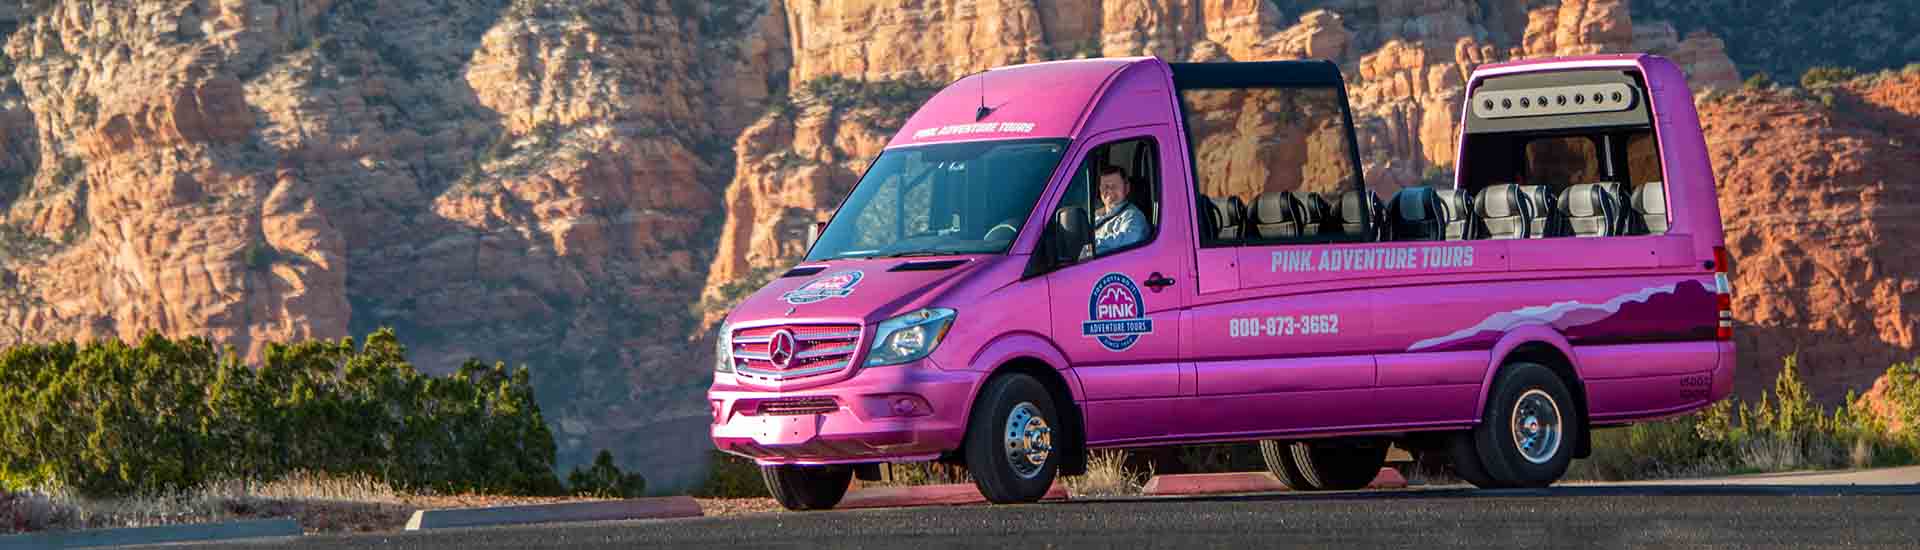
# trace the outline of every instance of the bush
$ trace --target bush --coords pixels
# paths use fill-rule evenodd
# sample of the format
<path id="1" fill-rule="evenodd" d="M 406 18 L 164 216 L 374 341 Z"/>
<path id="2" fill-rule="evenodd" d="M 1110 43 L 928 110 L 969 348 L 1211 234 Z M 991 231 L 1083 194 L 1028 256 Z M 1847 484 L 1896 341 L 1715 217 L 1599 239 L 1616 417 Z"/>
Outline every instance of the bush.
<path id="1" fill-rule="evenodd" d="M 715 450 L 710 455 L 708 476 L 701 485 L 691 492 L 691 496 L 706 498 L 732 498 L 769 497 L 759 468 L 754 461 Z"/>
<path id="2" fill-rule="evenodd" d="M 613 464 L 613 458 L 610 452 L 604 449 L 599 452 L 590 468 L 584 470 L 577 466 L 569 475 L 566 482 L 574 495 L 602 498 L 633 498 L 642 496 L 646 486 L 646 480 L 638 473 L 626 474 Z"/>
<path id="3" fill-rule="evenodd" d="M 1757 90 L 1771 87 L 1773 83 L 1770 75 L 1763 71 L 1756 72 L 1743 82 L 1743 87 L 1750 90 Z"/>
<path id="4" fill-rule="evenodd" d="M 1807 69 L 1800 78 L 1800 83 L 1803 88 L 1810 89 L 1833 85 L 1844 84 L 1858 76 L 1858 72 L 1854 69 L 1846 67 L 1818 66 Z"/>
<path id="5" fill-rule="evenodd" d="M 1796 358 L 1789 356 L 1772 389 L 1751 406 L 1732 399 L 1717 402 L 1698 413 L 1666 421 L 1637 424 L 1623 429 L 1602 430 L 1594 432 L 1593 457 L 1577 462 L 1570 477 L 1615 480 L 1703 475 L 1733 472 L 1755 472 L 1912 464 L 1920 450 L 1912 429 L 1893 434 L 1884 420 L 1868 412 L 1858 397 L 1850 395 L 1846 403 L 1829 412 L 1812 401 L 1798 375 Z M 1919 391 L 1920 379 L 1903 372 L 1920 373 L 1920 361 L 1892 367 L 1889 371 L 1900 391 Z M 1905 403 L 1920 403 L 1920 393 L 1914 393 Z M 1903 398 L 1889 395 L 1896 404 Z"/>
<path id="6" fill-rule="evenodd" d="M 365 475 L 407 490 L 557 495 L 562 489 L 553 471 L 556 447 L 534 399 L 527 372 L 471 360 L 445 378 L 421 375 L 405 360 L 405 351 L 390 329 L 382 329 L 356 350 L 351 339 L 268 345 L 257 371 L 200 337 L 174 340 L 150 334 L 133 347 L 117 341 L 14 346 L 0 353 L 0 487 L 69 489 L 92 498 L 175 492 L 222 480 L 272 480 L 300 470 L 332 475 Z"/>

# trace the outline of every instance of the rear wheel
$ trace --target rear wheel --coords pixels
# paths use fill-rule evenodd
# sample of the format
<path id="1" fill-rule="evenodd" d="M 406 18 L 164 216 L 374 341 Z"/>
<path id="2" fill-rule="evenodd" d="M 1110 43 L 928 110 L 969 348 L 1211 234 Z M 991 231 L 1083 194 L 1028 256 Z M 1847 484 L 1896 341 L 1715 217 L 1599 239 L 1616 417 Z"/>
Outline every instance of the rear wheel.
<path id="1" fill-rule="evenodd" d="M 1262 442 L 1262 449 L 1269 471 L 1291 488 L 1298 491 L 1351 490 L 1364 488 L 1377 476 L 1386 459 L 1388 447 L 1384 442 L 1337 442 L 1333 441 L 1313 442 L 1285 442 L 1268 440 Z"/>
<path id="2" fill-rule="evenodd" d="M 1045 496 L 1057 475 L 1062 456 L 1054 451 L 1053 430 L 1062 424 L 1049 393 L 1037 379 L 1021 374 L 1009 374 L 991 380 L 984 389 L 970 416 L 965 445 L 965 456 L 968 470 L 983 496 L 992 503 L 1015 503 L 1036 502 Z"/>
<path id="3" fill-rule="evenodd" d="M 762 466 L 761 471 L 770 493 L 786 509 L 798 511 L 831 509 L 843 498 L 849 487 L 853 473 L 853 468 L 841 466 L 803 466 L 781 465 L 777 466 Z"/>
<path id="4" fill-rule="evenodd" d="M 1584 425 L 1564 381 L 1552 370 L 1540 364 L 1521 362 L 1508 365 L 1495 380 L 1481 424 L 1455 440 L 1455 468 L 1462 478 L 1480 487 L 1546 487 L 1561 478 L 1571 463 L 1575 440 L 1579 441 Z"/>

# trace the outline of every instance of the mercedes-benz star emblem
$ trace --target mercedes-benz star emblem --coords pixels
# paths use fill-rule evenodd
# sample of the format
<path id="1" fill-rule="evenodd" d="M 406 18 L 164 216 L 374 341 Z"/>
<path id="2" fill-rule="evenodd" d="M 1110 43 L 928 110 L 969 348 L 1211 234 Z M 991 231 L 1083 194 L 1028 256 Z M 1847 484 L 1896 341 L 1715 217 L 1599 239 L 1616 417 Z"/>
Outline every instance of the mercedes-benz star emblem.
<path id="1" fill-rule="evenodd" d="M 773 334 L 769 342 L 768 355 L 771 365 L 778 369 L 784 369 L 788 368 L 794 357 L 797 344 L 795 336 L 788 330 L 779 330 Z"/>

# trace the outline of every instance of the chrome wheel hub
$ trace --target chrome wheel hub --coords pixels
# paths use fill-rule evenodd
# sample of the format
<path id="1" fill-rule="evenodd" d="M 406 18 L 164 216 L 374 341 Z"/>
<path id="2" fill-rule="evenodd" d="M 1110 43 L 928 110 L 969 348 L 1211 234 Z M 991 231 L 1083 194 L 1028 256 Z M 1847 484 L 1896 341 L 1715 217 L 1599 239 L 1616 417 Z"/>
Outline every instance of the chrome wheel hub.
<path id="1" fill-rule="evenodd" d="M 1032 479 L 1040 474 L 1052 451 L 1051 430 L 1038 408 L 1030 402 L 1021 402 L 1013 408 L 1008 417 L 1004 431 L 1005 451 L 1014 473 L 1023 478 Z"/>
<path id="2" fill-rule="evenodd" d="M 1511 431 L 1515 446 L 1523 458 L 1534 464 L 1545 464 L 1554 458 L 1560 446 L 1562 430 L 1560 409 L 1550 395 L 1540 389 L 1532 389 L 1524 393 L 1516 402 L 1511 416 L 1512 426 Z"/>

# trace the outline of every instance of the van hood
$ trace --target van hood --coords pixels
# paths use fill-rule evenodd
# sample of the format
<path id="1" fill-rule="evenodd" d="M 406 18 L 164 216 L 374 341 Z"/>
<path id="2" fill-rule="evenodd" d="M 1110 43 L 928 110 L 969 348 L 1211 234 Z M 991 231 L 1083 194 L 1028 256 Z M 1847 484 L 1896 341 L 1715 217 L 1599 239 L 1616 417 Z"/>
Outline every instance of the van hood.
<path id="1" fill-rule="evenodd" d="M 728 324 L 782 320 L 795 323 L 856 321 L 870 325 L 933 301 L 963 276 L 995 261 L 1004 261 L 1007 257 L 996 255 L 972 255 L 858 260 L 840 260 L 802 264 L 769 283 L 733 309 L 727 319 Z"/>

